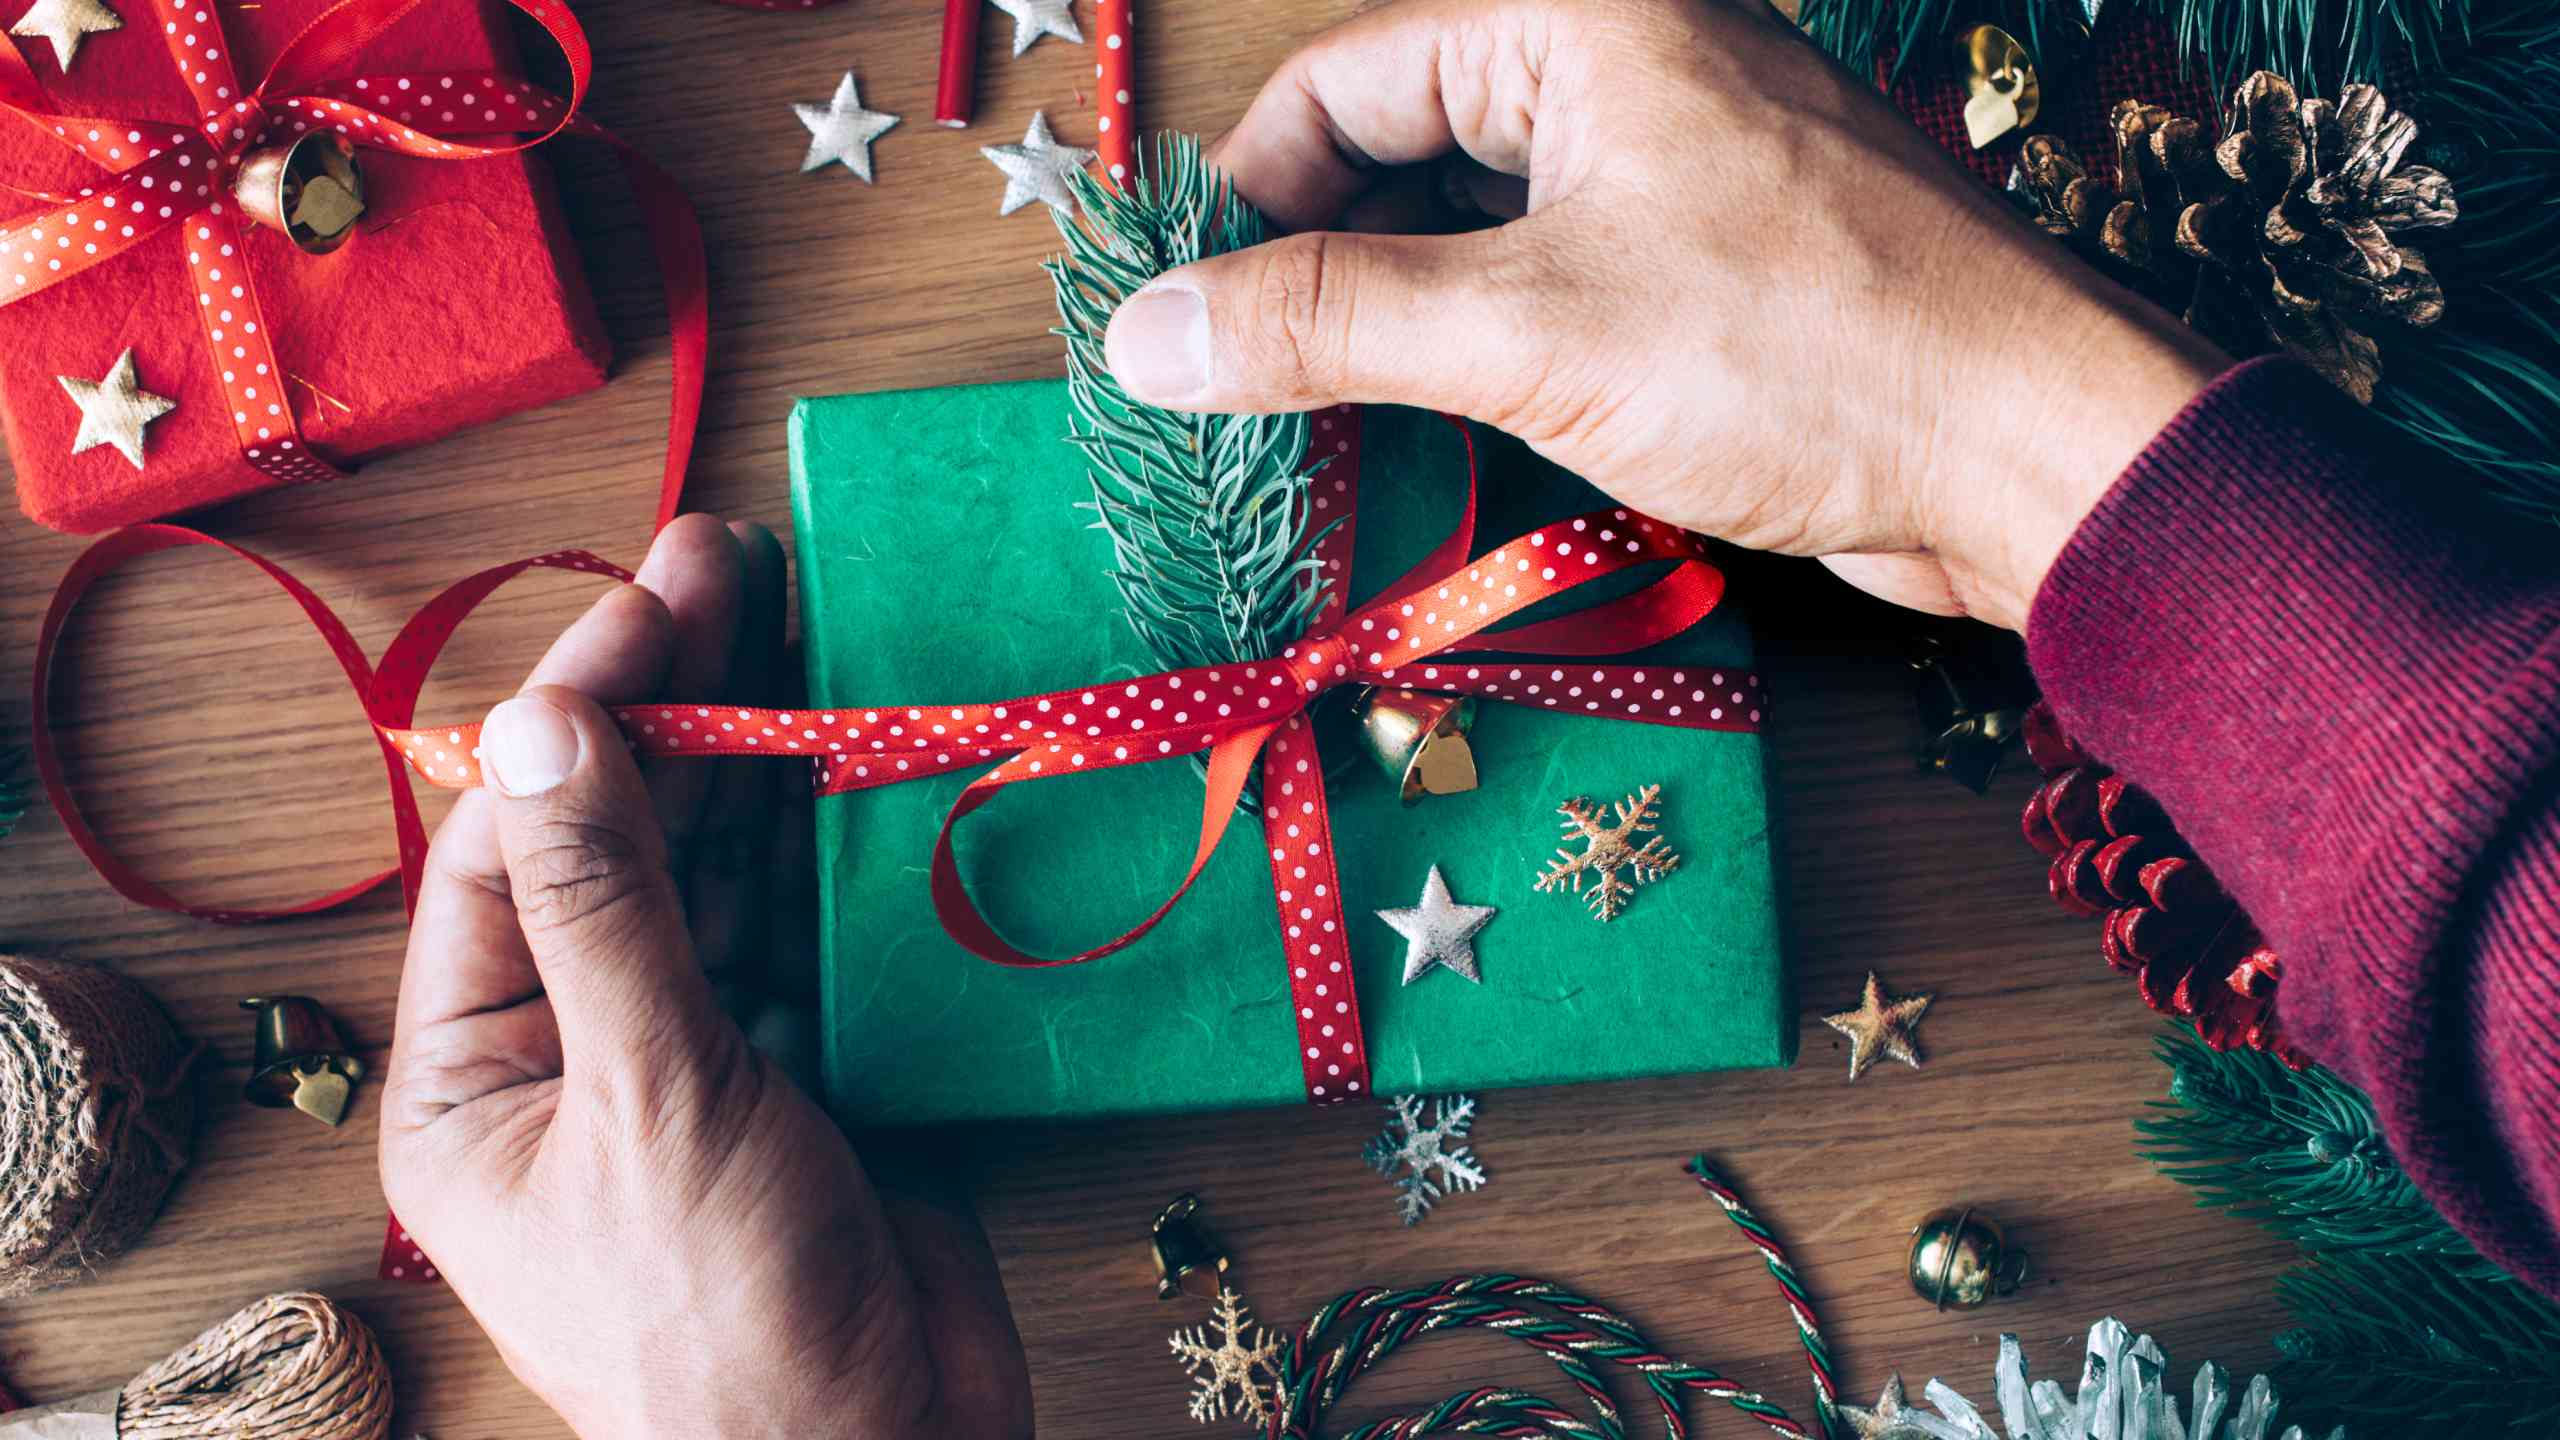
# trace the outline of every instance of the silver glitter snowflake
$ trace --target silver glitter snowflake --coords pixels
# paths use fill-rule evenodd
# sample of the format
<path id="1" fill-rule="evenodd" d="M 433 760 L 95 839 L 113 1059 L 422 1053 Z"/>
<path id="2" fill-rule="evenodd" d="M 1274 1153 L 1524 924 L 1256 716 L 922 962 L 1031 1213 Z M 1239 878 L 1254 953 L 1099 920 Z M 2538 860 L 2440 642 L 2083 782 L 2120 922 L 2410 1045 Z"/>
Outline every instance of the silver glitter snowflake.
<path id="1" fill-rule="evenodd" d="M 1461 1094 L 1434 1100 L 1434 1119 L 1427 1125 L 1422 1122 L 1423 1096 L 1392 1097 L 1387 1103 L 1393 1117 L 1385 1129 L 1364 1148 L 1364 1157 L 1373 1170 L 1390 1178 L 1397 1192 L 1397 1207 L 1406 1225 L 1417 1224 L 1438 1200 L 1453 1192 L 1477 1190 L 1488 1180 L 1466 1142 L 1477 1102 Z"/>
<path id="2" fill-rule="evenodd" d="M 2185 1416 L 2165 1385 L 2168 1357 L 2150 1335 L 2134 1337 L 2122 1323 L 2109 1317 L 2090 1328 L 2077 1396 L 2068 1400 L 2055 1380 L 2029 1381 L 2024 1353 L 2015 1335 L 2003 1335 L 1995 1375 L 1998 1408 L 2010 1440 L 2305 1440 L 2300 1426 L 2274 1431 L 2278 1399 L 2266 1376 L 2255 1376 L 2235 1399 L 2228 1372 L 2210 1361 L 2197 1372 L 2192 1386 L 2192 1408 Z M 1923 1393 L 1935 1414 L 1902 1408 L 1896 1384 L 1876 1412 L 1861 1412 L 1862 1419 L 1888 1440 L 2003 1440 L 1975 1406 L 1942 1382 L 1932 1378 Z M 2346 1440 L 2345 1427 L 2337 1427 L 2326 1440 Z"/>
<path id="3" fill-rule="evenodd" d="M 1188 1413 L 1201 1423 L 1233 1415 L 1258 1429 L 1267 1424 L 1277 1381 L 1281 1335 L 1251 1323 L 1247 1309 L 1235 1291 L 1221 1287 L 1210 1323 L 1171 1335 L 1170 1348 L 1195 1383 Z"/>

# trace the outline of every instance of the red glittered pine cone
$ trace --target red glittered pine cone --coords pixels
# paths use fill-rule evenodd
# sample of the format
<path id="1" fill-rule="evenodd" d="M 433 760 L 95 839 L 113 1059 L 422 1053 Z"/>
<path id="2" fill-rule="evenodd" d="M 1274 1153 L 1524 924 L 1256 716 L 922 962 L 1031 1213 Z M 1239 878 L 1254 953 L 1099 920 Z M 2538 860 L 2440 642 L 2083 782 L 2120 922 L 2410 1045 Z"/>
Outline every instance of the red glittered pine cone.
<path id="1" fill-rule="evenodd" d="M 2158 1012 L 2192 1021 L 2200 1038 L 2217 1050 L 2246 1047 L 2265 1051 L 2298 1068 L 2309 1061 L 2282 1036 L 2274 1006 L 2280 960 L 2248 918 L 2181 838 L 2167 815 L 2145 792 L 2096 762 L 2063 732 L 2049 705 L 2039 702 L 2028 713 L 2023 730 L 2028 755 L 2048 777 L 2026 804 L 2021 826 L 2029 843 L 2050 859 L 2048 886 L 2056 901 L 2072 913 L 2102 918 L 2101 953 L 2112 968 L 2135 977 L 2141 996 Z"/>

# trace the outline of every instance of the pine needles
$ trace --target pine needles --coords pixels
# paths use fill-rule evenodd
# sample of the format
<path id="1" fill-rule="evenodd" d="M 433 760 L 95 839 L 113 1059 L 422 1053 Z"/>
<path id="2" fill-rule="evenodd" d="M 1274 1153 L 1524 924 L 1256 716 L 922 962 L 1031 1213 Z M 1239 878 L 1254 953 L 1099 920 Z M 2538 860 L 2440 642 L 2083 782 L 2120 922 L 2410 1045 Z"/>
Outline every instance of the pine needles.
<path id="1" fill-rule="evenodd" d="M 2560 1310 L 2513 1281 L 2464 1279 L 2422 1256 L 2321 1255 L 2279 1279 L 2276 1292 L 2299 1323 L 2275 1342 L 2285 1360 L 2278 1372 L 2317 1376 L 2315 1392 L 2285 1381 L 2288 1398 L 2312 1397 L 2325 1412 L 2346 1418 L 2357 1435 L 2548 1437 L 2560 1429 Z"/>
<path id="2" fill-rule="evenodd" d="M 29 799 L 22 771 L 25 759 L 24 750 L 0 750 L 0 839 L 10 835 L 28 807 Z"/>
<path id="3" fill-rule="evenodd" d="M 2181 50 L 2204 56 L 2208 77 L 2220 87 L 2255 69 L 2276 70 L 2309 93 L 2332 94 L 2339 84 L 2431 71 L 2463 43 L 2473 28 L 2475 0 L 2107 0 L 2101 13 L 2121 7 L 2157 16 L 2170 27 Z M 1944 43 L 1956 21 L 1986 18 L 1975 8 L 1951 0 L 1802 0 L 1799 22 L 1817 43 L 1864 75 L 1878 55 L 1890 56 L 1895 75 L 1924 47 Z M 2016 25 L 2030 53 L 2043 53 L 2045 36 L 2085 25 L 2082 0 L 2019 0 L 2000 23 Z"/>
<path id="4" fill-rule="evenodd" d="M 1161 134 L 1145 150 L 1126 194 L 1079 173 L 1072 181 L 1086 220 L 1058 219 L 1068 253 L 1044 266 L 1052 278 L 1067 346 L 1073 441 L 1087 455 L 1096 523 L 1112 540 L 1116 567 L 1112 574 L 1130 623 L 1161 667 L 1213 665 L 1271 657 L 1303 633 L 1325 594 L 1321 565 L 1311 551 L 1307 416 L 1192 414 L 1138 404 L 1125 393 L 1103 362 L 1104 333 L 1117 306 L 1152 278 L 1191 261 L 1261 243 L 1266 222 L 1203 158 L 1195 137 Z"/>
<path id="5" fill-rule="evenodd" d="M 2368 1099 L 2324 1069 L 2293 1070 L 2269 1055 L 2250 1050 L 2214 1052 L 2184 1026 L 2165 1034 L 2156 1051 L 2173 1072 L 2167 1100 L 2151 1102 L 2154 1113 L 2136 1124 L 2146 1143 L 2141 1153 L 2173 1178 L 2195 1188 L 2199 1205 L 2224 1209 L 2261 1223 L 2308 1249 L 2323 1251 L 2367 1250 L 2438 1255 L 2468 1264 L 2476 1275 L 2498 1273 L 2440 1219 L 2388 1153 Z"/>
<path id="6" fill-rule="evenodd" d="M 2163 1037 L 2157 1052 L 2173 1073 L 2168 1098 L 2140 1123 L 2147 1158 L 2197 1191 L 2198 1202 L 2257 1220 L 2304 1248 L 2306 1263 L 2280 1278 L 2276 1291 L 2297 1324 L 2276 1340 L 2287 1363 L 2278 1372 L 2291 1407 L 2348 1423 L 2354 1434 L 2548 1435 L 2560 1429 L 2560 1309 L 2493 1267 L 2439 1217 L 2387 1153 L 2370 1101 L 2318 1066 L 2298 1072 L 2253 1051 L 2215 1052 L 2182 1028 Z"/>

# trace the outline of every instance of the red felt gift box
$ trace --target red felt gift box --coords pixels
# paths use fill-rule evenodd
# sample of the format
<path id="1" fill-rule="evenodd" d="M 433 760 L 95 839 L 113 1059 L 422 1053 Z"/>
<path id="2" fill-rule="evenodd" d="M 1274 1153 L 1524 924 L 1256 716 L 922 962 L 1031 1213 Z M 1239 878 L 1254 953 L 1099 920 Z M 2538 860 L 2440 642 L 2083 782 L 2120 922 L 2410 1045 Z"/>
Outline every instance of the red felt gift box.
<path id="1" fill-rule="evenodd" d="M 57 529 L 84 533 L 200 507 L 291 480 L 327 477 L 301 456 L 347 465 L 599 386 L 608 349 L 543 165 L 523 152 L 454 160 L 371 147 L 360 150 L 366 211 L 341 249 L 312 255 L 211 192 L 209 224 L 167 224 L 107 260 L 0 307 L 0 411 L 25 513 Z M 126 203 L 159 201 L 202 170 L 180 170 L 146 194 L 134 189 L 142 155 L 175 146 L 182 129 L 211 135 L 205 171 L 228 138 L 215 84 L 181 72 L 181 56 L 227 57 L 248 100 L 272 61 L 335 0 L 272 0 L 215 11 L 209 0 L 116 0 L 124 25 L 84 37 L 66 74 L 47 40 L 16 41 L 55 117 L 0 116 L 0 183 L 73 201 L 124 180 Z M 517 80 L 516 54 L 500 14 L 455 3 L 419 7 L 337 62 L 311 91 L 411 125 L 408 141 L 506 122 L 534 134 L 549 129 L 559 105 Z M 140 470 L 111 443 L 74 453 L 84 413 L 60 379 L 100 381 L 130 347 L 140 389 L 176 402 L 145 429 Z M 61 214 L 29 209 L 0 239 L 0 287 L 72 250 Z M 103 237 L 119 215 L 81 215 Z M 292 466 L 277 463 L 286 436 L 298 439 Z M 289 138 L 304 125 L 276 123 L 268 131 Z M 56 134 L 62 116 L 94 117 Z"/>

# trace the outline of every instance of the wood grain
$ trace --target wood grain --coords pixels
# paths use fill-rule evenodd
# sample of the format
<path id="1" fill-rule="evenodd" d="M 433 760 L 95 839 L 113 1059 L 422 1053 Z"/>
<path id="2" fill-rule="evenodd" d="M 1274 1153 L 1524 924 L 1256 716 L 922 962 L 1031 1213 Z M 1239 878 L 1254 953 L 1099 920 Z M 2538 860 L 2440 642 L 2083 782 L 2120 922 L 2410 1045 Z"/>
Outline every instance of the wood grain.
<path id="1" fill-rule="evenodd" d="M 1477 1133 L 1495 1182 L 1406 1231 L 1357 1155 L 1372 1114 L 1314 1111 L 951 1135 L 954 1162 L 971 1166 L 1033 1360 L 1043 1433 L 1060 1438 L 1191 1433 L 1162 1336 L 1199 1312 L 1152 1298 L 1145 1223 L 1171 1192 L 1198 1189 L 1265 1318 L 1298 1317 L 1338 1288 L 1493 1267 L 1554 1278 L 1625 1306 L 1666 1346 L 1803 1405 L 1792 1334 L 1755 1260 L 1679 1171 L 1690 1151 L 1711 1149 L 1791 1242 L 1831 1326 L 1852 1391 L 1870 1396 L 1889 1370 L 1946 1376 L 1984 1397 L 1997 1332 L 2022 1331 L 2050 1373 L 2075 1369 L 2080 1331 L 2103 1312 L 2158 1333 L 2176 1358 L 2262 1366 L 2282 1318 L 2269 1293 L 2283 1250 L 2246 1225 L 2206 1214 L 2131 1154 L 2131 1120 L 2162 1085 L 2148 1013 L 2098 962 L 2093 928 L 2057 915 L 2013 826 L 2023 778 L 1981 800 L 1910 772 L 1908 691 L 1880 618 L 1803 565 L 1747 570 L 1771 639 L 1789 907 L 1806 1038 L 1795 1070 L 1492 1095 Z M 675 169 L 701 205 L 714 258 L 716 362 L 693 494 L 698 505 L 787 527 L 783 418 L 794 395 L 1055 375 L 1062 367 L 1038 261 L 1054 243 L 1039 215 L 994 216 L 1000 177 L 976 155 L 1046 107 L 1064 139 L 1091 143 L 1091 51 L 1050 41 L 1009 64 L 992 20 L 976 127 L 949 133 L 929 122 L 939 7 L 924 0 L 767 16 L 696 3 L 595 5 L 596 114 Z M 109 963 L 150 983 L 189 1031 L 219 1049 L 197 1163 L 145 1246 L 88 1286 L 0 1307 L 0 1373 L 34 1397 L 62 1397 L 122 1379 L 256 1294 L 311 1285 L 354 1302 L 390 1344 L 410 1432 L 514 1440 L 564 1432 L 513 1380 L 451 1296 L 372 1280 L 380 1224 L 369 1086 L 342 1130 L 243 1106 L 243 994 L 294 989 L 324 997 L 378 1060 L 390 1027 L 403 924 L 394 895 L 286 926 L 222 929 L 131 907 L 95 880 L 48 813 L 0 849 L 0 945 Z M 92 817 L 126 854 L 185 895 L 274 903 L 390 863 L 379 772 L 358 711 L 296 611 L 245 567 L 195 552 L 150 559 L 101 589 L 76 622 L 60 717 Z M 635 561 L 645 544 L 669 368 L 655 279 L 626 196 L 600 159 L 561 150 L 563 185 L 620 360 L 605 391 L 374 465 L 345 485 L 255 498 L 201 522 L 284 563 L 336 606 L 371 652 L 440 584 L 481 565 L 566 545 Z M 1140 15 L 1144 120 L 1208 132 L 1229 124 L 1287 49 L 1354 7 L 1349 0 L 1157 0 Z M 2036 1258 L 2028 1291 L 1992 1312 L 1935 1315 L 1900 1280 L 1903 1234 L 1920 1213 L 1963 1200 L 2007 1218 Z M 424 712 L 465 715 L 499 697 L 594 588 L 530 580 L 464 629 Z M 1871 965 L 1898 991 L 1935 990 L 1922 1072 L 1887 1066 L 1847 1089 L 1842 1052 L 1813 1016 L 1848 1004 Z M 851 64 L 871 105 L 908 117 L 877 149 L 879 185 L 794 173 L 804 141 L 788 102 L 824 97 Z M 79 543 L 13 518 L 0 531 L 0 686 L 22 696 L 37 617 Z M 1363 1412 L 1483 1373 L 1546 1381 L 1495 1341 L 1458 1337 L 1424 1346 L 1358 1395 Z M 1738 1419 L 1708 1416 L 1705 1434 L 1745 1434 Z"/>

